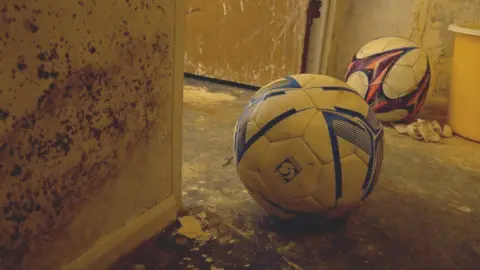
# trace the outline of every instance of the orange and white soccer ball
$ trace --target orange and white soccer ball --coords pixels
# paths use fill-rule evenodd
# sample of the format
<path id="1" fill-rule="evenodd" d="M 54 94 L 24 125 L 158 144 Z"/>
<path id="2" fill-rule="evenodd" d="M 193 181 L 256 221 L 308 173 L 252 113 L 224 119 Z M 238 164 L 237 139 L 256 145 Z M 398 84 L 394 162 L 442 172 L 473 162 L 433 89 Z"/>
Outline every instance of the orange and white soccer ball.
<path id="1" fill-rule="evenodd" d="M 404 121 L 412 121 L 418 115 L 425 101 L 430 86 L 431 74 L 431 68 L 427 54 L 415 43 L 407 39 L 399 37 L 384 37 L 372 41 L 362 47 L 359 51 L 353 58 L 346 73 L 346 82 L 354 89 L 370 104 L 380 120 L 389 122 Z"/>
<path id="2" fill-rule="evenodd" d="M 364 199 L 368 198 L 378 181 L 383 155 L 383 128 L 368 104 L 344 82 L 327 76 L 304 74 L 286 77 L 271 83 L 262 88 L 254 95 L 237 122 L 234 135 L 234 155 L 239 177 L 251 195 L 268 213 L 284 219 L 307 215 L 312 215 L 330 218 L 341 217 L 359 207 Z"/>

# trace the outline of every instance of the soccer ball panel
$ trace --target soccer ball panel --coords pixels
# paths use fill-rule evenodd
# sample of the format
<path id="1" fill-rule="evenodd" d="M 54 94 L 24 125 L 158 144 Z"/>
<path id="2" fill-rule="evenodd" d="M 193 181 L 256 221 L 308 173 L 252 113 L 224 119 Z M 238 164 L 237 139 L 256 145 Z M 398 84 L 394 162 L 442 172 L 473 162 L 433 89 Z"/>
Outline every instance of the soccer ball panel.
<path id="1" fill-rule="evenodd" d="M 344 109 L 361 114 L 365 117 L 367 116 L 369 111 L 369 107 L 367 103 L 358 95 L 350 92 L 342 91 L 338 96 L 335 102 L 335 106 Z"/>
<path id="2" fill-rule="evenodd" d="M 278 85 L 278 83 L 283 82 L 287 79 L 284 78 L 280 78 L 278 79 L 273 81 L 263 86 L 256 91 L 256 93 L 260 94 L 260 95 L 266 91 L 267 91 L 272 88 L 272 86 Z"/>
<path id="3" fill-rule="evenodd" d="M 307 83 L 302 89 L 306 90 L 310 88 L 317 88 L 317 89 L 325 87 L 328 88 L 335 86 L 338 87 L 348 87 L 348 85 L 341 81 L 335 78 L 323 75 L 316 75 L 316 77 L 312 80 Z"/>
<path id="4" fill-rule="evenodd" d="M 303 88 L 307 87 L 308 84 L 318 78 L 316 74 L 308 74 L 304 73 L 306 74 L 299 74 L 291 76 L 288 77 L 291 78 L 295 79 L 298 83 Z"/>
<path id="5" fill-rule="evenodd" d="M 399 96 L 399 94 L 395 88 L 387 84 L 383 84 L 383 85 L 382 89 L 385 96 L 390 99 L 397 99 Z"/>
<path id="6" fill-rule="evenodd" d="M 262 136 L 258 137 L 252 142 L 248 141 L 254 136 L 252 135 L 246 139 L 241 142 L 242 138 L 237 138 L 236 155 L 236 161 L 239 162 L 238 166 L 254 171 L 258 170 L 258 165 L 261 160 L 263 155 L 266 151 L 270 143 L 266 137 Z M 255 134 L 260 130 L 255 123 L 249 122 L 246 129 L 248 134 Z M 244 147 L 245 152 L 239 153 L 243 150 L 238 148 Z M 244 146 L 237 145 L 242 142 Z M 239 133 L 235 136 L 241 136 Z"/>
<path id="7" fill-rule="evenodd" d="M 261 194 L 254 192 L 251 191 L 247 189 L 252 197 L 265 211 L 265 212 L 269 214 L 285 220 L 294 218 L 295 217 L 295 213 L 282 209 L 283 208 L 265 196 Z"/>
<path id="8" fill-rule="evenodd" d="M 287 79 L 283 78 L 276 80 L 262 87 L 254 93 L 253 97 L 254 99 L 258 98 L 266 93 L 266 92 L 278 90 L 283 91 L 286 89 L 280 87 L 287 84 L 290 82 Z M 290 89 L 291 87 L 287 88 Z M 299 87 L 294 87 L 297 88 Z"/>
<path id="9" fill-rule="evenodd" d="M 316 185 L 313 193 L 313 197 L 323 206 L 329 210 L 336 205 L 336 186 L 335 167 L 332 161 L 332 163 L 323 166 L 321 173 L 318 176 L 318 180 L 316 181 Z"/>
<path id="10" fill-rule="evenodd" d="M 347 79 L 347 84 L 351 87 L 363 98 L 365 98 L 367 93 L 368 87 L 369 84 L 367 75 L 363 72 L 359 71 L 351 74 Z"/>
<path id="11" fill-rule="evenodd" d="M 340 158 L 346 157 L 352 155 L 355 151 L 357 147 L 351 142 L 348 141 L 343 138 L 337 136 L 337 141 L 339 150 L 339 154 Z M 343 123 L 334 123 L 334 125 L 340 124 L 341 125 Z"/>
<path id="12" fill-rule="evenodd" d="M 397 49 L 401 48 L 412 47 L 417 47 L 417 45 L 409 40 L 403 38 L 397 37 L 395 37 L 390 40 L 390 41 L 386 46 L 384 49 L 384 51 L 388 51 Z"/>
<path id="13" fill-rule="evenodd" d="M 321 88 L 310 88 L 303 91 L 311 98 L 312 102 L 316 108 L 328 109 L 332 110 L 334 109 L 333 105 L 338 96 L 340 91 L 325 91 Z"/>
<path id="14" fill-rule="evenodd" d="M 303 136 L 305 129 L 313 117 L 317 112 L 314 108 L 309 109 L 297 112 L 273 125 L 265 134 L 265 136 L 270 142 L 274 142 L 287 140 L 295 138 L 299 138 Z"/>
<path id="15" fill-rule="evenodd" d="M 278 206 L 278 202 L 271 192 L 270 192 L 268 187 L 264 184 L 262 179 L 258 173 L 245 169 L 241 167 L 237 167 L 237 172 L 240 178 L 244 184 L 248 192 L 257 203 L 268 213 L 276 216 L 283 219 L 288 219 L 294 217 L 294 215 L 283 210 Z"/>
<path id="16" fill-rule="evenodd" d="M 264 101 L 261 108 L 258 112 L 254 120 L 257 125 L 261 128 L 265 126 L 276 119 L 280 119 L 289 115 L 294 111 L 299 111 L 310 108 L 314 107 L 313 102 L 307 94 L 301 90 L 290 90 L 282 94 L 268 97 L 268 102 Z"/>
<path id="17" fill-rule="evenodd" d="M 370 157 L 370 155 L 366 152 L 360 148 L 356 148 L 355 153 L 354 153 L 364 164 L 368 166 Z"/>
<path id="18" fill-rule="evenodd" d="M 368 167 L 358 158 L 354 155 L 342 159 L 341 165 L 342 167 L 342 180 L 341 184 L 342 196 L 337 200 L 336 196 L 337 188 L 339 188 L 337 185 L 335 175 L 335 167 L 333 163 L 324 166 L 323 173 L 319 176 L 319 180 L 313 197 L 323 206 L 328 210 L 328 218 L 336 218 L 344 215 L 359 207 L 364 192 L 362 188 L 365 179 L 366 173 Z"/>
<path id="19" fill-rule="evenodd" d="M 423 53 L 423 51 L 422 50 L 418 48 L 410 51 L 403 55 L 395 64 L 395 65 L 400 66 L 404 66 L 413 67 Z"/>
<path id="20" fill-rule="evenodd" d="M 275 197 L 270 193 L 268 187 L 265 186 L 261 177 L 258 172 L 238 166 L 237 168 L 237 172 L 242 181 L 247 188 L 249 190 L 253 192 L 261 194 L 265 196 L 270 197 L 270 199 L 274 201 Z"/>
<path id="21" fill-rule="evenodd" d="M 260 99 L 265 95 L 268 93 L 279 92 L 283 92 L 287 90 L 285 89 L 269 88 L 264 88 L 257 90 L 252 97 L 252 100 Z M 291 89 L 286 89 L 288 90 L 290 90 Z"/>
<path id="22" fill-rule="evenodd" d="M 415 78 L 415 76 L 413 68 L 409 66 L 393 66 L 386 78 L 385 77 L 384 85 L 388 85 L 388 87 L 384 87 L 384 93 L 387 97 L 392 99 L 405 96 L 409 94 L 415 90 L 415 87 L 418 83 Z"/>
<path id="23" fill-rule="evenodd" d="M 399 42 L 403 42 L 403 44 L 406 44 L 405 39 L 397 37 L 383 37 L 371 41 L 363 46 L 356 55 L 356 59 L 361 59 L 366 58 L 381 52 L 389 50 L 390 44 L 394 44 L 393 46 Z"/>
<path id="24" fill-rule="evenodd" d="M 257 98 L 268 92 L 275 91 L 279 91 L 277 90 L 283 91 L 291 89 L 298 89 L 302 88 L 306 85 L 312 80 L 315 79 L 315 75 L 309 74 L 297 74 L 299 75 L 290 76 L 283 78 L 277 80 L 261 88 L 254 94 L 253 98 Z"/>
<path id="25" fill-rule="evenodd" d="M 384 50 L 387 45 L 390 41 L 390 38 L 380 38 L 372 41 L 366 44 L 360 49 L 356 55 L 357 60 L 358 59 L 363 59 L 373 55 Z"/>
<path id="26" fill-rule="evenodd" d="M 427 73 L 428 65 L 428 59 L 426 54 L 424 53 L 422 53 L 419 57 L 418 59 L 413 66 L 413 68 L 415 79 L 418 82 L 420 82 L 425 75 L 426 71 Z"/>
<path id="27" fill-rule="evenodd" d="M 305 197 L 310 195 L 316 183 L 317 176 L 321 172 L 322 168 L 321 164 L 305 143 L 300 139 L 291 139 L 284 141 L 271 143 L 269 147 L 264 155 L 260 164 L 259 172 L 266 186 L 276 195 L 278 199 L 289 199 Z"/>
<path id="28" fill-rule="evenodd" d="M 256 124 L 255 122 L 250 121 L 247 123 L 246 134 L 246 141 L 251 140 L 254 135 L 258 133 L 260 129 Z"/>
<path id="29" fill-rule="evenodd" d="M 368 167 L 366 164 L 355 155 L 351 155 L 342 159 L 341 158 L 342 176 L 342 196 L 339 198 L 337 203 L 343 205 L 353 205 L 358 204 L 362 197 L 364 193 L 362 187 L 365 181 L 359 181 L 359 179 L 365 179 L 367 175 Z"/>
<path id="30" fill-rule="evenodd" d="M 322 164 L 327 164 L 333 162 L 333 155 L 330 142 L 330 135 L 326 121 L 322 113 L 317 113 L 312 119 L 305 130 L 303 140 L 308 147 L 312 151 Z"/>

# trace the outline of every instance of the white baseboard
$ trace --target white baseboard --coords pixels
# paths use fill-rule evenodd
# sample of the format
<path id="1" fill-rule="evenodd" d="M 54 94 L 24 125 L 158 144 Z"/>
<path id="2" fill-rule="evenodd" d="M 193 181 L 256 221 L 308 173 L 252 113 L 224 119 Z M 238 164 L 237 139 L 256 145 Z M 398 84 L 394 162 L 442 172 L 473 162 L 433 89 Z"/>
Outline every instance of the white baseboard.
<path id="1" fill-rule="evenodd" d="M 88 250 L 75 260 L 62 268 L 64 270 L 88 270 L 97 269 L 106 270 L 114 263 L 123 256 L 127 254 L 145 241 L 153 237 L 159 233 L 177 219 L 177 207 L 175 197 L 171 195 L 163 201 L 144 213 L 127 222 L 124 226 L 111 234 L 101 239 L 97 242 Z"/>

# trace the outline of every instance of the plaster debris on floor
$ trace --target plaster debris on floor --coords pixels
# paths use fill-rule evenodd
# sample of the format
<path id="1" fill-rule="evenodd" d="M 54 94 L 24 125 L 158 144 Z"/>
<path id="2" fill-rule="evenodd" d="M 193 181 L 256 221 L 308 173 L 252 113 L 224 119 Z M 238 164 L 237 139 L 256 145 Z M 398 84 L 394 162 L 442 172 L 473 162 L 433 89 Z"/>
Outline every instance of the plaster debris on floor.
<path id="1" fill-rule="evenodd" d="M 210 240 L 213 237 L 208 231 L 204 230 L 204 225 L 201 221 L 199 216 L 183 216 L 178 219 L 181 225 L 177 232 L 178 234 L 186 237 L 192 240 L 203 242 Z M 202 212 L 205 216 L 206 219 L 206 213 Z"/>
<path id="2" fill-rule="evenodd" d="M 414 139 L 419 140 L 426 142 L 430 142 L 435 143 L 440 142 L 442 138 L 452 138 L 453 134 L 451 127 L 446 124 L 442 127 L 437 120 L 429 121 L 423 120 L 418 118 L 417 121 L 409 124 L 395 124 L 393 125 L 395 129 L 398 133 L 407 135 Z"/>
<path id="3" fill-rule="evenodd" d="M 201 86 L 194 86 L 186 85 L 184 88 L 184 103 L 191 104 L 217 104 L 222 102 L 233 101 L 237 99 L 235 96 L 225 93 L 220 93 L 212 92 L 208 91 L 208 88 Z"/>
<path id="4" fill-rule="evenodd" d="M 437 126 L 433 121 L 419 121 L 408 127 L 416 139 L 412 139 L 405 130 L 408 126 L 385 127 L 384 161 L 380 178 L 374 194 L 344 222 L 326 225 L 305 223 L 300 224 L 280 222 L 266 215 L 260 206 L 250 196 L 238 177 L 232 157 L 232 133 L 236 120 L 250 99 L 252 92 L 207 82 L 187 79 L 184 105 L 183 200 L 189 215 L 180 218 L 176 223 L 117 262 L 110 270 L 132 270 L 134 265 L 144 265 L 147 270 L 222 269 L 281 270 L 316 269 L 348 270 L 397 269 L 419 269 L 478 270 L 480 263 L 480 211 L 480 145 L 449 135 L 449 128 L 442 125 Z M 440 137 L 440 141 L 431 134 L 432 130 Z"/>

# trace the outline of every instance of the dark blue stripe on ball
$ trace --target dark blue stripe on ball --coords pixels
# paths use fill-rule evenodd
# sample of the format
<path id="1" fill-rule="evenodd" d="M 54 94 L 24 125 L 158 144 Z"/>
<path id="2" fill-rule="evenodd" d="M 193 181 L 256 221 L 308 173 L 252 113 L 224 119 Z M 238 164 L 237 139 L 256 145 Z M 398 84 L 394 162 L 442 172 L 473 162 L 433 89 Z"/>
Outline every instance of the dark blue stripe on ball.
<path id="1" fill-rule="evenodd" d="M 302 88 L 302 86 L 292 77 L 288 76 L 289 77 L 286 77 L 281 81 L 275 83 L 265 88 L 261 88 L 260 90 L 262 91 L 266 91 L 278 89 L 300 88 Z"/>
<path id="2" fill-rule="evenodd" d="M 245 153 L 251 146 L 271 129 L 280 122 L 293 115 L 304 110 L 297 110 L 293 108 L 279 115 L 273 119 L 264 126 L 247 141 L 246 140 L 246 131 L 248 124 L 248 120 L 244 121 L 241 125 L 239 124 L 237 132 L 238 132 L 236 143 L 236 159 L 238 164 Z"/>

